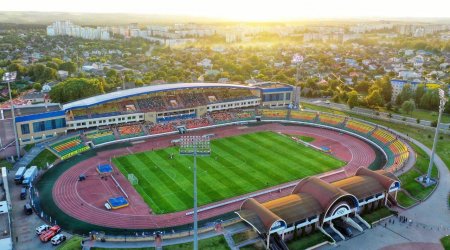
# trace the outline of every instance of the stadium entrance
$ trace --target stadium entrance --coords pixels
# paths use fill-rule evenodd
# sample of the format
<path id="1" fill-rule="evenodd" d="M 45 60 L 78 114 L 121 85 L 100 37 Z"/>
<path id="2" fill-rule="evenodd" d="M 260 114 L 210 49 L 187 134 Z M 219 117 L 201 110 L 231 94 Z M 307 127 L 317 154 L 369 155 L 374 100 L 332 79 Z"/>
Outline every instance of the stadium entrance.
<path id="1" fill-rule="evenodd" d="M 245 200 L 237 214 L 247 223 L 263 238 L 267 248 L 276 249 L 286 249 L 282 241 L 293 238 L 299 231 L 303 234 L 319 230 L 324 234 L 330 237 L 336 242 L 351 237 L 355 234 L 371 227 L 358 213 L 369 207 L 371 209 L 385 205 L 389 199 L 395 200 L 396 193 L 400 187 L 400 182 L 393 174 L 383 170 L 373 171 L 366 168 L 360 168 L 354 176 L 332 183 L 328 183 L 316 177 L 308 177 L 300 181 L 294 188 L 291 194 L 265 203 L 260 203 L 252 198 Z"/>

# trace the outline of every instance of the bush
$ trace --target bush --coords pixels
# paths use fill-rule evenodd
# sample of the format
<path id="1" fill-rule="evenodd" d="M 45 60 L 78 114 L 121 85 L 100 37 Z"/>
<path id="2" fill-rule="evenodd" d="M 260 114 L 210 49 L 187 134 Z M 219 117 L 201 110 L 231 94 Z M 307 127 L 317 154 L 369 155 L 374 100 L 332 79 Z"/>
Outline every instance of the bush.
<path id="1" fill-rule="evenodd" d="M 430 140 L 432 136 L 429 134 L 428 137 Z"/>
<path id="2" fill-rule="evenodd" d="M 390 118 L 392 118 L 392 114 L 390 113 L 389 112 L 387 116 Z"/>
<path id="3" fill-rule="evenodd" d="M 437 127 L 437 121 L 435 120 L 431 122 L 431 127 Z"/>
<path id="4" fill-rule="evenodd" d="M 381 114 L 378 112 L 379 111 L 375 112 L 375 115 L 379 116 Z"/>
<path id="5" fill-rule="evenodd" d="M 417 118 L 416 121 L 419 125 L 421 121 L 421 119 L 419 118 Z"/>
<path id="6" fill-rule="evenodd" d="M 403 116 L 402 121 L 406 121 L 406 118 L 404 117 Z"/>

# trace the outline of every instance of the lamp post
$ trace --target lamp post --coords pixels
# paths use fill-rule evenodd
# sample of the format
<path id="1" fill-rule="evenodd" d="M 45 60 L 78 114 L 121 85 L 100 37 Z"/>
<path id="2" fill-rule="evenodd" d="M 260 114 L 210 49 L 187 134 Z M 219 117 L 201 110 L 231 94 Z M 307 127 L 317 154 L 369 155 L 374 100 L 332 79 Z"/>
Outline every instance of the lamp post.
<path id="1" fill-rule="evenodd" d="M 15 72 L 8 72 L 4 73 L 3 77 L 3 81 L 7 83 L 8 84 L 8 88 L 10 101 L 11 109 L 13 124 L 14 135 L 16 148 L 16 151 L 18 159 L 20 159 L 20 151 L 18 139 L 17 134 L 17 130 L 15 120 L 15 115 L 14 108 L 11 91 L 10 84 L 10 83 L 15 81 L 17 76 L 17 72 L 13 71 Z"/>
<path id="2" fill-rule="evenodd" d="M 194 250 L 198 250 L 198 222 L 197 199 L 197 169 L 196 160 L 197 156 L 209 156 L 211 152 L 210 145 L 210 141 L 209 137 L 205 136 L 182 136 L 180 140 L 180 147 L 179 151 L 180 155 L 192 155 L 194 158 L 194 167 L 193 172 L 194 184 L 193 182 L 194 190 L 194 233 Z"/>
<path id="3" fill-rule="evenodd" d="M 447 101 L 444 90 L 440 89 L 439 90 L 439 96 L 440 102 L 438 119 L 433 143 L 429 166 L 427 172 L 424 182 L 429 185 L 431 181 L 431 173 L 434 160 L 434 158 L 436 147 L 439 131 L 439 127 L 441 120 L 442 112 L 444 111 L 445 105 Z"/>

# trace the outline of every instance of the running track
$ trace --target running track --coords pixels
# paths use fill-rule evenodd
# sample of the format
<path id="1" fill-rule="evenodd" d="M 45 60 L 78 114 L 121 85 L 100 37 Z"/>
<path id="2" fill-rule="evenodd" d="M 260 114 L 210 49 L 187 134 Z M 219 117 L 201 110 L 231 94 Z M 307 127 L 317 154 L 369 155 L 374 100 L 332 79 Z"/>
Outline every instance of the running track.
<path id="1" fill-rule="evenodd" d="M 53 187 L 53 198 L 60 209 L 70 216 L 89 223 L 112 228 L 135 229 L 151 229 L 178 226 L 192 223 L 193 217 L 185 214 L 190 210 L 160 215 L 154 215 L 146 204 L 125 177 L 115 168 L 114 176 L 129 196 L 130 207 L 109 211 L 105 210 L 103 205 L 108 197 L 123 195 L 111 178 L 102 181 L 96 173 L 95 167 L 100 163 L 108 163 L 112 157 L 170 146 L 170 141 L 179 137 L 179 135 L 172 135 L 150 139 L 144 142 L 135 144 L 131 147 L 100 152 L 95 156 L 73 166 L 60 176 Z M 326 174 L 322 179 L 329 182 L 337 180 L 353 175 L 357 168 L 370 165 L 375 159 L 375 151 L 365 142 L 352 136 L 325 129 L 303 126 L 284 126 L 276 123 L 249 127 L 235 125 L 198 131 L 188 133 L 192 135 L 200 135 L 213 133 L 220 137 L 230 136 L 259 131 L 268 130 L 285 133 L 310 136 L 316 138 L 313 144 L 317 146 L 327 146 L 332 150 L 332 154 L 348 163 L 343 167 L 344 171 L 336 170 Z M 199 220 L 205 219 L 239 209 L 241 202 L 236 202 L 199 213 Z M 291 188 L 284 189 L 255 197 L 259 201 L 263 202 L 290 194 Z M 81 173 L 87 175 L 87 181 L 78 182 L 78 177 Z M 225 201 L 220 201 L 212 204 L 217 204 Z"/>

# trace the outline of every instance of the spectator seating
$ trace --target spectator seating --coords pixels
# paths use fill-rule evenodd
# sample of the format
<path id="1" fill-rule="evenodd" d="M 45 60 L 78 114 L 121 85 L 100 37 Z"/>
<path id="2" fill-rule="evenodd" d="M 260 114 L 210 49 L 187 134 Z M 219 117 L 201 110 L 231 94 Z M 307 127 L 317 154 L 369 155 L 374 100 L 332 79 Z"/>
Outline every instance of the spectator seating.
<path id="1" fill-rule="evenodd" d="M 399 140 L 395 140 L 389 147 L 389 148 L 395 155 L 402 154 L 409 151 L 407 147 L 403 142 Z"/>
<path id="2" fill-rule="evenodd" d="M 396 156 L 393 163 L 390 167 L 390 169 L 396 170 L 397 168 L 402 167 L 404 163 L 408 160 L 409 156 L 409 152 L 407 151 L 401 154 Z"/>
<path id="3" fill-rule="evenodd" d="M 224 111 L 212 111 L 210 115 L 212 119 L 213 119 L 215 123 L 220 123 L 229 122 L 233 121 L 233 118 L 230 112 Z"/>
<path id="4" fill-rule="evenodd" d="M 154 111 L 163 109 L 166 105 L 165 103 L 165 99 L 161 96 L 153 96 L 146 98 L 142 99 L 138 99 L 137 101 L 139 108 L 143 111 Z"/>
<path id="5" fill-rule="evenodd" d="M 285 109 L 281 110 L 277 110 L 263 109 L 262 112 L 262 116 L 263 118 L 276 119 L 286 119 L 287 115 L 287 110 Z"/>
<path id="6" fill-rule="evenodd" d="M 149 129 L 150 133 L 153 134 L 167 133 L 170 132 L 175 131 L 175 127 L 174 123 L 167 123 L 165 124 L 155 124 L 150 126 Z"/>
<path id="7" fill-rule="evenodd" d="M 91 141 L 95 144 L 99 144 L 115 140 L 115 138 L 114 134 L 112 130 L 106 129 L 108 130 L 96 130 L 85 134 L 87 139 Z"/>
<path id="8" fill-rule="evenodd" d="M 320 114 L 319 118 L 320 122 L 332 125 L 338 125 L 343 123 L 345 119 L 344 117 L 338 116 L 334 116 L 326 114 Z"/>
<path id="9" fill-rule="evenodd" d="M 206 118 L 203 118 L 199 119 L 195 119 L 187 120 L 186 124 L 186 128 L 190 129 L 195 128 L 203 127 L 208 126 L 210 125 L 209 120 Z"/>
<path id="10" fill-rule="evenodd" d="M 204 95 L 200 93 L 180 93 L 179 96 L 183 103 L 185 107 L 192 107 L 205 105 L 207 103 L 206 99 Z"/>
<path id="11" fill-rule="evenodd" d="M 392 134 L 384 129 L 378 128 L 372 133 L 372 137 L 376 138 L 378 140 L 386 144 L 396 139 L 396 137 Z"/>
<path id="12" fill-rule="evenodd" d="M 375 127 L 371 125 L 356 121 L 352 120 L 348 120 L 346 124 L 346 127 L 357 132 L 361 133 L 366 134 L 373 130 Z"/>
<path id="13" fill-rule="evenodd" d="M 236 110 L 235 114 L 234 114 L 237 120 L 246 120 L 255 118 L 255 113 L 254 111 L 242 110 Z"/>
<path id="14" fill-rule="evenodd" d="M 126 100 L 119 103 L 118 104 L 121 112 L 126 112 L 130 113 L 135 112 L 137 111 L 137 107 L 136 103 L 132 100 Z"/>
<path id="15" fill-rule="evenodd" d="M 140 124 L 134 124 L 132 125 L 127 125 L 118 127 L 118 132 L 120 136 L 121 139 L 131 138 L 133 137 L 142 136 L 145 134 Z"/>
<path id="16" fill-rule="evenodd" d="M 299 120 L 312 121 L 316 118 L 317 114 L 316 112 L 298 111 L 291 111 L 291 115 L 290 113 L 291 119 L 295 120 Z"/>
<path id="17" fill-rule="evenodd" d="M 90 149 L 89 146 L 84 145 L 82 141 L 80 136 L 76 136 L 71 138 L 70 138 L 50 145 L 50 148 L 59 155 L 62 160 L 63 158 L 63 160 Z"/>

